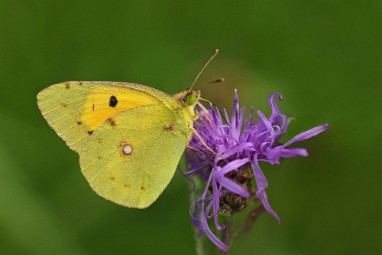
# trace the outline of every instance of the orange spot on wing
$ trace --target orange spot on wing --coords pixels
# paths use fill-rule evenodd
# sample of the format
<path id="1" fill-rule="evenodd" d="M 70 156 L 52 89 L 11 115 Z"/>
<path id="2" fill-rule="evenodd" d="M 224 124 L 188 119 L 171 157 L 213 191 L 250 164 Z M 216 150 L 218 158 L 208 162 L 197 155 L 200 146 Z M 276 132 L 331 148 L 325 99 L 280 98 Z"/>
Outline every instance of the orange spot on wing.
<path id="1" fill-rule="evenodd" d="M 81 117 L 81 121 L 88 126 L 90 130 L 95 130 L 103 123 L 118 113 L 124 111 L 137 107 L 150 104 L 155 104 L 159 102 L 157 99 L 143 92 L 131 89 L 124 88 L 118 87 L 110 87 L 110 86 L 106 88 L 101 86 L 99 89 L 95 89 L 88 97 L 84 105 L 84 111 Z M 110 106 L 110 99 L 113 95 L 118 99 L 118 103 L 114 107 Z"/>

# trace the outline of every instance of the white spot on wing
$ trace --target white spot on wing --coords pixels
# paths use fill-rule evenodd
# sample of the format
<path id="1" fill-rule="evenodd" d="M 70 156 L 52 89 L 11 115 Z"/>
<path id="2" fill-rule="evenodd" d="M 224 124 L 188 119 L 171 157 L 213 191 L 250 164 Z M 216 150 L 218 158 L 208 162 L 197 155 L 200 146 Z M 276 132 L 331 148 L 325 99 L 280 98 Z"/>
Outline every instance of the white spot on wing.
<path id="1" fill-rule="evenodd" d="M 133 146 L 127 142 L 124 141 L 120 143 L 119 147 L 120 151 L 120 155 L 123 157 L 126 157 L 132 154 L 133 150 Z"/>
<path id="2" fill-rule="evenodd" d="M 127 144 L 123 147 L 123 152 L 125 155 L 129 155 L 132 153 L 132 149 L 133 150 L 131 145 Z"/>

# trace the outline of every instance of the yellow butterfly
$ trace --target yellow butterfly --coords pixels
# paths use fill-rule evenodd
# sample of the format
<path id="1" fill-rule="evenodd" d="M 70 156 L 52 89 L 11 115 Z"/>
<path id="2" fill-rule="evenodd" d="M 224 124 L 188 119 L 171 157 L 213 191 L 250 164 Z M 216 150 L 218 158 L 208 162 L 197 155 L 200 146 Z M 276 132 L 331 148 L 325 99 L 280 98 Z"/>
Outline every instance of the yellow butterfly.
<path id="1" fill-rule="evenodd" d="M 112 82 L 79 82 L 73 81 L 53 85 L 41 91 L 38 95 L 38 105 L 43 115 L 49 124 L 66 143 L 72 149 L 80 155 L 80 163 L 82 171 L 90 185 L 97 194 L 118 204 L 130 207 L 145 208 L 154 202 L 171 180 L 181 156 L 191 137 L 194 117 L 194 107 L 200 95 L 199 91 L 192 90 L 183 92 L 172 97 L 163 92 L 147 86 L 132 83 Z"/>
<path id="2" fill-rule="evenodd" d="M 138 208 L 145 208 L 152 204 L 159 196 L 172 178 L 182 154 L 192 136 L 193 130 L 193 121 L 197 118 L 194 108 L 200 97 L 200 91 L 190 89 L 173 96 L 148 86 L 133 83 L 101 81 L 71 81 L 53 85 L 41 91 L 37 96 L 38 104 L 42 114 L 49 124 L 66 143 L 69 147 L 80 155 L 80 164 L 82 172 L 94 191 L 101 196 L 123 206 Z M 217 50 L 203 68 L 202 71 L 217 53 Z"/>

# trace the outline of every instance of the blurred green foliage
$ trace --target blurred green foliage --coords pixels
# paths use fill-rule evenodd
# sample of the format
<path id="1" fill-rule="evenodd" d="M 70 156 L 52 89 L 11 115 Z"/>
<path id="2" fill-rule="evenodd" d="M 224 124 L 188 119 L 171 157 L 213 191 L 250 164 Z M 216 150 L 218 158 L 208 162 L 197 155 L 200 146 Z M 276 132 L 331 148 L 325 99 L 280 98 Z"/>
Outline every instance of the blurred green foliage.
<path id="1" fill-rule="evenodd" d="M 179 173 L 156 203 L 147 210 L 128 209 L 113 204 L 97 196 L 91 189 L 81 174 L 77 157 L 49 127 L 38 111 L 35 97 L 38 91 L 51 84 L 67 80 L 102 80 L 125 81 L 147 84 L 171 93 L 179 92 L 189 86 L 199 69 L 216 47 L 222 51 L 202 76 L 200 82 L 207 82 L 223 76 L 226 83 L 204 87 L 202 92 L 205 97 L 223 107 L 230 107 L 234 88 L 238 88 L 242 104 L 252 105 L 269 113 L 265 98 L 272 92 L 281 92 L 285 99 L 280 105 L 283 112 L 295 118 L 290 127 L 288 136 L 328 121 L 332 126 L 327 132 L 312 140 L 300 144 L 310 150 L 311 157 L 286 160 L 279 166 L 263 166 L 270 185 L 268 194 L 272 205 L 282 218 L 280 226 L 268 215 L 261 216 L 250 234 L 233 244 L 230 254 L 375 254 L 382 248 L 381 162 L 381 125 L 380 102 L 382 74 L 382 1 L 305 1 L 301 0 L 283 1 L 246 0 L 240 1 L 55 1 L 0 0 L 0 222 L 0 253 L 8 254 L 194 254 L 194 238 L 188 212 L 188 183 Z"/>

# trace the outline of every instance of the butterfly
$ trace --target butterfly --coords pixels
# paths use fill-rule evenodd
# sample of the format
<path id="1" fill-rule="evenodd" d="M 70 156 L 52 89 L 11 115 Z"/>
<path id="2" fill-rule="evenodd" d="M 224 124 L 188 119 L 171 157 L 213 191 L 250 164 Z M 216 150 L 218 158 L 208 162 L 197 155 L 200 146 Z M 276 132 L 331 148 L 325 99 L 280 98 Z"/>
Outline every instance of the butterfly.
<path id="1" fill-rule="evenodd" d="M 102 197 L 113 202 L 127 207 L 138 208 L 145 208 L 151 205 L 159 196 L 166 187 L 172 178 L 182 155 L 193 134 L 193 123 L 197 118 L 194 108 L 200 98 L 200 91 L 191 89 L 184 91 L 173 96 L 151 87 L 139 84 L 123 82 L 95 81 L 70 81 L 52 85 L 39 92 L 37 96 L 38 107 L 48 123 L 65 142 L 73 150 L 79 154 L 81 171 L 93 190 Z M 203 68 L 196 78 L 193 84 L 207 65 L 218 52 L 217 49 L 214 54 Z"/>
<path id="2" fill-rule="evenodd" d="M 80 164 L 82 172 L 94 191 L 101 196 L 118 204 L 129 207 L 144 208 L 153 203 L 163 191 L 173 176 L 180 158 L 192 135 L 192 129 L 195 116 L 194 108 L 201 93 L 197 90 L 184 91 L 172 97 L 164 92 L 144 85 L 120 82 L 110 82 L 72 81 L 53 85 L 41 91 L 37 96 L 38 104 L 42 114 L 49 124 L 66 143 L 69 147 L 80 155 Z"/>

